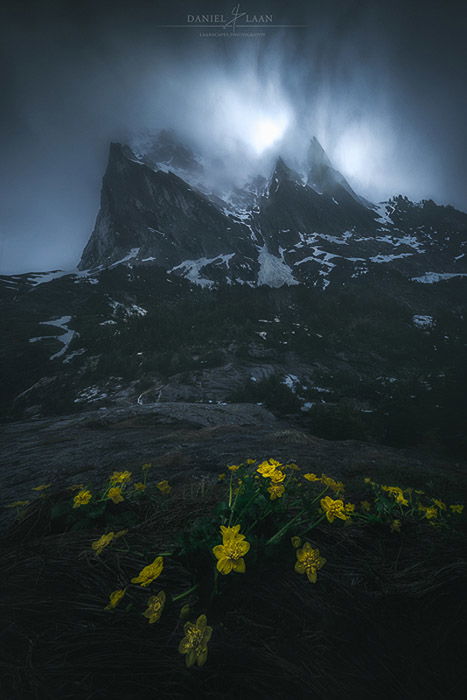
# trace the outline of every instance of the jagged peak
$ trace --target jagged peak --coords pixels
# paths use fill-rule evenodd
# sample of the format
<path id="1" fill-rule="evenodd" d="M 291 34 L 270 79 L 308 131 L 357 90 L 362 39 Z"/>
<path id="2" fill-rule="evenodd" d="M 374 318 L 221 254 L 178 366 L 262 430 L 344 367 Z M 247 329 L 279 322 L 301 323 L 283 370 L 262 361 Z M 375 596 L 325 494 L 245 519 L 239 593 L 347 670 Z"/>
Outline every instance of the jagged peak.
<path id="1" fill-rule="evenodd" d="M 340 200 L 340 195 L 347 196 L 341 191 L 343 190 L 357 202 L 367 207 L 369 204 L 365 199 L 356 194 L 346 179 L 333 165 L 317 138 L 313 136 L 310 142 L 308 153 L 308 175 L 307 184 L 320 193 L 328 194 Z"/>
<path id="2" fill-rule="evenodd" d="M 123 158 L 133 160 L 138 160 L 135 154 L 128 145 L 122 143 L 116 142 L 111 142 L 109 148 L 109 160 L 119 160 Z"/>
<path id="3" fill-rule="evenodd" d="M 155 169 L 178 171 L 199 175 L 203 172 L 203 167 L 198 156 L 182 139 L 173 129 L 162 129 L 154 134 L 147 136 L 144 142 L 141 142 L 136 148 L 137 152 L 141 154 L 142 159 Z"/>
<path id="4" fill-rule="evenodd" d="M 311 167 L 320 165 L 332 168 L 332 164 L 326 153 L 316 136 L 312 136 L 308 150 L 308 165 Z"/>
<path id="5" fill-rule="evenodd" d="M 287 165 L 281 156 L 279 156 L 276 161 L 273 173 L 269 182 L 269 193 L 274 193 L 279 187 L 281 183 L 290 182 L 302 184 L 302 180 L 301 176 Z"/>

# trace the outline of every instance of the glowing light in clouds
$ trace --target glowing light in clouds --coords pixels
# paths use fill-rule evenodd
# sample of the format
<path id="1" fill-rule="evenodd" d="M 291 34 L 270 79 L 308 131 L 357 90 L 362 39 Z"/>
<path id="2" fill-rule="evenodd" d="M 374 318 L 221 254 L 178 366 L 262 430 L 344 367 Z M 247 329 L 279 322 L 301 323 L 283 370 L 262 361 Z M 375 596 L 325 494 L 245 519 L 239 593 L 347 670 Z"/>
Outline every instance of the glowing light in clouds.
<path id="1" fill-rule="evenodd" d="M 261 118 L 253 123 L 249 134 L 252 147 L 258 155 L 268 148 L 272 146 L 279 141 L 283 137 L 289 121 L 283 116 L 275 119 L 271 118 Z"/>
<path id="2" fill-rule="evenodd" d="M 275 87 L 259 85 L 256 81 L 251 80 L 241 84 L 234 90 L 229 86 L 218 85 L 215 93 L 216 99 L 211 102 L 212 107 L 206 117 L 206 121 L 210 126 L 210 133 L 228 149 L 237 150 L 240 142 L 247 147 L 253 155 L 260 156 L 269 148 L 280 142 L 293 121 L 291 110 L 279 92 Z"/>
<path id="3" fill-rule="evenodd" d="M 350 178 L 357 185 L 367 190 L 383 190 L 391 179 L 387 164 L 390 160 L 392 145 L 391 133 L 384 126 L 374 122 L 370 123 L 363 123 L 344 128 L 333 149 L 332 158 L 335 165 L 344 175 Z M 393 184 L 397 190 L 397 182 Z"/>

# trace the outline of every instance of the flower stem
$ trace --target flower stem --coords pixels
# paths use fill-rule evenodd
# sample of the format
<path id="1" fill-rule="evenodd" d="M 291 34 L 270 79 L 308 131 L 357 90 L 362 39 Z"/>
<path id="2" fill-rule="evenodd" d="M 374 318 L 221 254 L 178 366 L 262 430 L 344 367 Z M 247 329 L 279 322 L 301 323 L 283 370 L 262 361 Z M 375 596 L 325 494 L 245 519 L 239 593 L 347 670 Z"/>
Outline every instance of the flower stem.
<path id="1" fill-rule="evenodd" d="M 199 584 L 194 584 L 191 588 L 184 592 L 176 596 L 172 597 L 172 602 L 174 602 L 183 598 L 187 596 L 199 587 Z"/>
<path id="2" fill-rule="evenodd" d="M 260 490 L 261 489 L 257 488 L 251 499 L 250 499 L 240 512 L 238 516 L 237 516 L 239 520 L 242 514 L 248 509 L 251 504 L 256 498 Z"/>
<path id="3" fill-rule="evenodd" d="M 302 516 L 305 511 L 301 511 L 295 516 L 285 525 L 268 540 L 267 539 L 266 545 L 272 544 L 278 541 L 287 530 L 296 520 Z"/>
<path id="4" fill-rule="evenodd" d="M 305 534 L 315 527 L 318 524 L 325 518 L 325 514 L 324 513 L 315 521 L 305 530 L 300 534 Z"/>

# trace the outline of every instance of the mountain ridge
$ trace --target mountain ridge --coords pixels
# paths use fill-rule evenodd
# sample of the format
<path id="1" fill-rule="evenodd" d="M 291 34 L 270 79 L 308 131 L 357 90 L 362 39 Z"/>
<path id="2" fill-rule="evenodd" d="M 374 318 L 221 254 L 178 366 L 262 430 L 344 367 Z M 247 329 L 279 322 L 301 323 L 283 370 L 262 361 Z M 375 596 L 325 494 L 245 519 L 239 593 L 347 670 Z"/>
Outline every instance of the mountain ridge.
<path id="1" fill-rule="evenodd" d="M 343 200 L 318 192 L 283 160 L 277 161 L 269 179 L 251 178 L 245 187 L 220 196 L 210 190 L 202 191 L 176 173 L 155 169 L 125 145 L 113 145 L 102 188 L 101 207 L 79 270 L 0 276 L 0 351 L 4 373 L 0 416 L 5 420 L 163 402 L 216 403 L 261 403 L 277 414 L 290 413 L 305 429 L 325 438 L 348 437 L 399 445 L 433 444 L 460 451 L 464 443 L 467 325 L 466 280 L 467 214 L 429 200 L 416 204 L 401 195 L 379 205 L 361 203 L 338 182 Z M 166 142 L 163 157 L 170 160 Z"/>

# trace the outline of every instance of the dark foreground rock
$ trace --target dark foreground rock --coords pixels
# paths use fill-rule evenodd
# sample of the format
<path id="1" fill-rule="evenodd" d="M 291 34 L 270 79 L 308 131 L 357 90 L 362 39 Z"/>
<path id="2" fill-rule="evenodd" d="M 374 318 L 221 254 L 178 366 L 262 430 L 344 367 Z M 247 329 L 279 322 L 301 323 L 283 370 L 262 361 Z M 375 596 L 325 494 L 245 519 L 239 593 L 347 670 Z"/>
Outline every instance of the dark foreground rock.
<path id="1" fill-rule="evenodd" d="M 331 441 L 317 438 L 298 429 L 292 421 L 278 419 L 264 408 L 250 404 L 216 404 L 163 403 L 149 405 L 97 410 L 68 416 L 16 422 L 2 426 L 0 436 L 0 474 L 3 505 L 19 500 L 29 499 L 35 495 L 33 487 L 43 483 L 52 483 L 56 489 L 78 483 L 98 484 L 114 469 L 138 470 L 146 462 L 153 462 L 152 477 L 178 482 L 190 479 L 214 479 L 227 465 L 242 461 L 250 457 L 261 459 L 270 457 L 297 462 L 302 468 L 320 473 L 324 472 L 349 484 L 359 482 L 368 475 L 379 481 L 424 488 L 438 496 L 455 497 L 457 502 L 467 494 L 467 482 L 465 465 L 429 453 L 398 449 L 355 440 Z M 0 516 L 4 522 L 14 516 L 14 509 L 3 509 Z"/>

